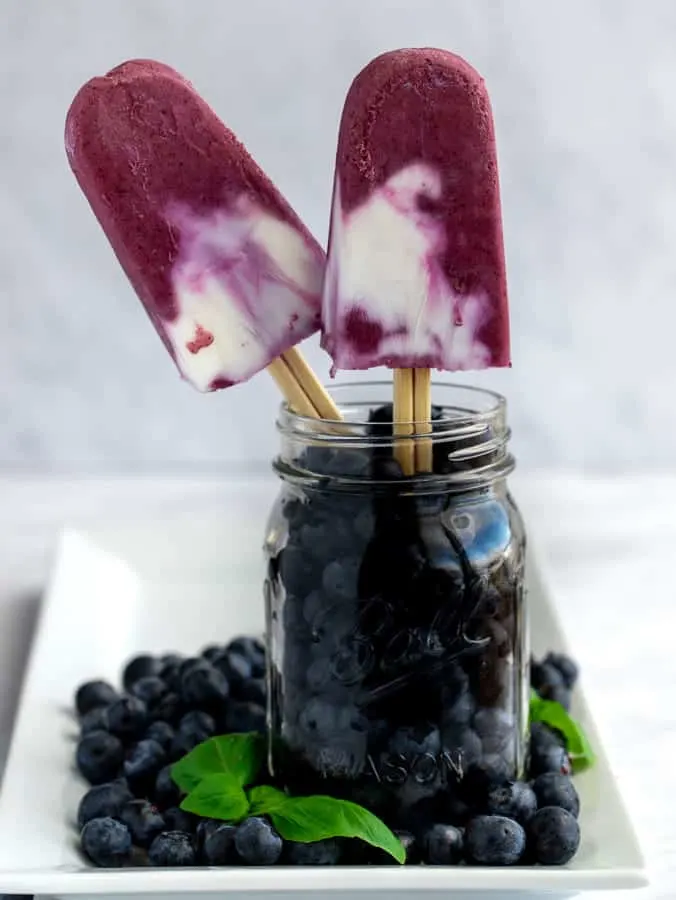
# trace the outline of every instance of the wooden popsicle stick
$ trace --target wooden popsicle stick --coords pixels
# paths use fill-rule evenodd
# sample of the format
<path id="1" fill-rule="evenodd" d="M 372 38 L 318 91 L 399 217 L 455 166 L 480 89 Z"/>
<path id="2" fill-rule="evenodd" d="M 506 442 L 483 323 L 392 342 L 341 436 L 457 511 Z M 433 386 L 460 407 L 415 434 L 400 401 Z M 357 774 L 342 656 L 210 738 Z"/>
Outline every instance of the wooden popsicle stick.
<path id="1" fill-rule="evenodd" d="M 281 358 L 286 364 L 312 403 L 319 417 L 326 420 L 342 421 L 342 416 L 338 408 L 313 371 L 301 353 L 296 347 L 292 347 L 281 355 Z"/>
<path id="2" fill-rule="evenodd" d="M 267 365 L 267 370 L 276 382 L 289 406 L 294 412 L 300 415 L 315 418 L 320 418 L 318 411 L 294 374 L 288 366 L 282 355 Z"/>
<path id="3" fill-rule="evenodd" d="M 394 369 L 394 396 L 393 429 L 395 438 L 413 433 L 413 369 Z M 405 475 L 413 475 L 415 468 L 414 442 L 395 440 L 394 455 L 400 465 Z"/>
<path id="4" fill-rule="evenodd" d="M 413 399 L 413 410 L 415 423 L 414 430 L 416 434 L 432 434 L 431 413 L 431 370 L 427 368 L 414 369 Z M 431 440 L 416 440 L 415 445 L 415 471 L 425 473 L 433 471 L 433 446 Z"/>

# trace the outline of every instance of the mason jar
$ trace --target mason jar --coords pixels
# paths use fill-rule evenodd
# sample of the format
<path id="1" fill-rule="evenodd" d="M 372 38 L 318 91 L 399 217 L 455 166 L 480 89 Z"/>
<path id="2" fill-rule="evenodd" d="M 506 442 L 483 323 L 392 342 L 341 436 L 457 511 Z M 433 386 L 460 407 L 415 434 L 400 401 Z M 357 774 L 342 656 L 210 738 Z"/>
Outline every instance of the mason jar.
<path id="1" fill-rule="evenodd" d="M 265 543 L 267 574 L 265 586 L 269 657 L 270 767 L 276 779 L 297 794 L 321 793 L 361 802 L 390 823 L 407 827 L 417 814 L 432 814 L 436 804 L 462 810 L 463 789 L 488 766 L 516 779 L 524 772 L 528 708 L 528 635 L 524 589 L 525 535 L 522 519 L 507 487 L 507 477 L 513 469 L 504 397 L 485 390 L 449 384 L 433 384 L 431 423 L 414 426 L 412 436 L 394 434 L 390 384 L 354 383 L 330 389 L 345 421 L 338 423 L 301 417 L 283 406 L 277 423 L 282 445 L 273 465 L 282 487 L 270 516 Z M 405 476 L 401 467 L 402 454 L 425 445 L 432 471 Z"/>

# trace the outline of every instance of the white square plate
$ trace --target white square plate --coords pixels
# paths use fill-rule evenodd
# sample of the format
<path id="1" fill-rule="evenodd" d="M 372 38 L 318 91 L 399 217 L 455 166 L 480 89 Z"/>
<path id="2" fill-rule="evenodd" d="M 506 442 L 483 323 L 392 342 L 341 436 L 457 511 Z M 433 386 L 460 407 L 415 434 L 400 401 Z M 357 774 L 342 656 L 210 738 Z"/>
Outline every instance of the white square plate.
<path id="1" fill-rule="evenodd" d="M 597 767 L 577 779 L 582 802 L 581 828 L 584 841 L 574 862 L 566 868 L 382 867 L 356 868 L 229 868 L 100 870 L 86 866 L 77 851 L 72 822 L 84 786 L 72 767 L 74 723 L 68 712 L 76 685 L 96 675 L 117 680 L 122 661 L 140 650 L 196 652 L 202 645 L 242 633 L 261 631 L 263 618 L 260 553 L 260 519 L 231 510 L 219 516 L 166 522 L 160 521 L 64 533 L 52 581 L 45 598 L 24 685 L 0 801 L 0 892 L 58 895 L 235 892 L 350 892 L 352 897 L 404 890 L 408 895 L 489 892 L 553 892 L 568 896 L 581 890 L 636 888 L 646 884 L 643 858 L 583 697 L 578 693 L 574 712 L 583 722 L 598 753 Z M 529 576 L 533 648 L 536 654 L 566 647 L 548 594 L 536 567 L 531 564 Z"/>

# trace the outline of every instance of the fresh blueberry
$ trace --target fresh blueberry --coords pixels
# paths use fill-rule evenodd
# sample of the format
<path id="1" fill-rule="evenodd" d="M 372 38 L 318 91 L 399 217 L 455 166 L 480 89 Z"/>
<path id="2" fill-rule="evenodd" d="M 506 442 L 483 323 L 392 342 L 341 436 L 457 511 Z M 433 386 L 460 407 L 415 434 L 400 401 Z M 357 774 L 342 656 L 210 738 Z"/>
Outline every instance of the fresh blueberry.
<path id="1" fill-rule="evenodd" d="M 202 710 L 192 710 L 184 715 L 179 722 L 179 731 L 184 734 L 195 738 L 197 743 L 201 743 L 214 735 L 216 731 L 216 724 L 213 717 Z"/>
<path id="2" fill-rule="evenodd" d="M 426 723 L 416 726 L 406 726 L 395 731 L 390 739 L 390 748 L 393 753 L 400 754 L 406 758 L 414 758 L 427 754 L 435 756 L 441 751 L 441 739 L 438 729 L 430 724 Z"/>
<path id="3" fill-rule="evenodd" d="M 163 811 L 162 815 L 168 831 L 180 831 L 188 833 L 194 833 L 199 820 L 197 816 L 175 806 Z"/>
<path id="4" fill-rule="evenodd" d="M 459 786 L 459 796 L 466 803 L 479 810 L 484 810 L 488 795 L 494 787 L 504 785 L 509 781 L 509 777 L 504 766 L 496 766 L 484 758 L 468 767 Z"/>
<path id="5" fill-rule="evenodd" d="M 193 750 L 199 744 L 203 742 L 193 733 L 189 733 L 176 730 L 175 734 L 168 752 L 169 759 L 173 761 L 177 761 L 185 756 Z"/>
<path id="6" fill-rule="evenodd" d="M 555 686 L 566 686 L 561 672 L 554 665 L 543 663 L 531 663 L 531 685 L 538 693 L 543 694 L 543 691 L 549 690 Z"/>
<path id="7" fill-rule="evenodd" d="M 175 806 L 179 803 L 181 794 L 180 790 L 171 777 L 171 766 L 167 765 L 159 771 L 155 781 L 155 789 L 153 798 L 158 805 L 163 808 Z"/>
<path id="8" fill-rule="evenodd" d="M 445 707 L 443 711 L 443 723 L 446 725 L 467 725 L 471 720 L 475 711 L 476 703 L 471 693 L 467 690 L 460 693 L 451 705 Z"/>
<path id="9" fill-rule="evenodd" d="M 203 852 L 204 844 L 209 835 L 224 824 L 223 820 L 218 820 L 207 818 L 200 818 L 197 824 L 195 835 L 195 841 L 197 849 L 200 854 Z"/>
<path id="10" fill-rule="evenodd" d="M 201 844 L 201 858 L 206 865 L 217 866 L 233 865 L 237 863 L 237 852 L 235 848 L 235 838 L 238 826 L 212 820 L 206 820 L 212 824 L 203 828 L 203 834 Z"/>
<path id="11" fill-rule="evenodd" d="M 474 728 L 482 740 L 483 748 L 485 753 L 501 753 L 515 738 L 516 731 L 513 715 L 506 710 L 499 708 L 482 708 L 477 711 L 474 717 Z"/>
<path id="12" fill-rule="evenodd" d="M 486 812 L 491 815 L 503 816 L 514 819 L 524 825 L 534 814 L 537 808 L 537 800 L 532 788 L 528 784 L 521 782 L 508 782 L 507 784 L 494 786 L 489 791 L 486 804 Z"/>
<path id="13" fill-rule="evenodd" d="M 212 644 L 204 647 L 200 654 L 205 659 L 213 664 L 215 660 L 221 657 L 224 652 L 224 648 L 222 645 Z M 171 829 L 174 830 L 181 830 L 179 829 Z"/>
<path id="14" fill-rule="evenodd" d="M 144 736 L 147 739 L 155 740 L 168 752 L 175 734 L 173 727 L 165 721 L 154 721 L 148 727 Z"/>
<path id="15" fill-rule="evenodd" d="M 434 824 L 424 836 L 424 845 L 425 861 L 432 865 L 456 865 L 462 860 L 464 849 L 464 836 L 462 830 L 452 825 L 440 824 Z"/>
<path id="16" fill-rule="evenodd" d="M 577 851 L 580 841 L 580 829 L 576 818 L 568 810 L 558 807 L 548 806 L 539 810 L 530 821 L 528 827 L 529 848 L 536 862 L 545 865 L 563 865 L 570 861 Z"/>
<path id="17" fill-rule="evenodd" d="M 564 741 L 562 736 L 543 722 L 536 721 L 531 723 L 530 728 L 530 738 L 531 746 L 538 750 L 542 750 L 548 747 L 555 746 L 564 746 Z"/>
<path id="18" fill-rule="evenodd" d="M 567 712 L 570 708 L 571 702 L 571 691 L 564 685 L 554 685 L 552 686 L 544 686 L 540 692 L 541 696 L 545 699 L 559 703 Z"/>
<path id="19" fill-rule="evenodd" d="M 325 742 L 311 743 L 305 748 L 305 755 L 311 766 L 322 778 L 355 779 L 363 772 L 366 764 L 366 734 L 353 733 L 344 735 L 340 738 L 334 738 Z"/>
<path id="20" fill-rule="evenodd" d="M 113 779 L 119 774 L 124 758 L 124 749 L 121 741 L 115 736 L 105 731 L 92 731 L 81 738 L 78 744 L 76 754 L 76 761 L 79 771 L 88 782 L 93 785 L 102 784 Z"/>
<path id="21" fill-rule="evenodd" d="M 118 695 L 114 688 L 107 682 L 103 680 L 93 680 L 82 684 L 77 690 L 75 696 L 75 705 L 79 716 L 83 716 L 98 707 L 104 707 L 109 705 L 116 699 Z"/>
<path id="22" fill-rule="evenodd" d="M 572 690 L 577 682 L 579 675 L 579 668 L 576 662 L 564 654 L 551 652 L 546 655 L 543 661 L 544 664 L 554 666 L 560 673 L 568 690 Z"/>
<path id="23" fill-rule="evenodd" d="M 181 665 L 184 657 L 177 653 L 166 653 L 159 657 L 159 673 L 160 677 L 164 677 L 163 670 L 172 669 Z"/>
<path id="24" fill-rule="evenodd" d="M 328 596 L 339 601 L 353 600 L 357 598 L 359 573 L 361 562 L 358 558 L 346 558 L 340 561 L 334 560 L 325 567 L 322 576 L 322 585 Z"/>
<path id="25" fill-rule="evenodd" d="M 531 744 L 530 766 L 529 773 L 532 778 L 536 778 L 540 775 L 551 772 L 567 775 L 571 773 L 570 761 L 566 749 L 556 744 L 546 747 L 541 747 Z"/>
<path id="26" fill-rule="evenodd" d="M 245 820 L 238 826 L 235 836 L 235 846 L 238 854 L 243 861 L 250 865 L 262 866 L 273 865 L 279 860 L 282 852 L 282 840 L 279 835 L 266 820 L 254 816 Z"/>
<path id="27" fill-rule="evenodd" d="M 222 672 L 229 684 L 233 695 L 238 697 L 241 686 L 247 682 L 252 676 L 252 666 L 250 660 L 242 654 L 231 651 L 227 651 L 217 662 L 218 669 Z"/>
<path id="28" fill-rule="evenodd" d="M 133 684 L 141 678 L 148 676 L 153 676 L 158 674 L 161 667 L 159 660 L 147 654 L 143 654 L 130 659 L 123 669 L 122 678 L 122 682 L 125 690 L 130 691 Z"/>
<path id="29" fill-rule="evenodd" d="M 451 759 L 456 760 L 462 772 L 466 772 L 471 765 L 478 762 L 482 755 L 482 742 L 476 731 L 468 727 L 460 726 L 452 726 L 444 730 L 443 743 Z"/>
<path id="30" fill-rule="evenodd" d="M 96 818 L 117 817 L 122 807 L 134 797 L 123 779 L 94 786 L 87 791 L 80 801 L 77 813 L 77 820 L 78 828 L 82 829 L 87 822 Z"/>
<path id="31" fill-rule="evenodd" d="M 233 652 L 238 653 L 248 658 L 252 665 L 253 673 L 254 677 L 260 677 L 265 673 L 266 653 L 265 646 L 262 641 L 254 637 L 248 636 L 241 636 L 230 641 L 225 649 L 229 652 Z"/>
<path id="32" fill-rule="evenodd" d="M 327 839 L 310 843 L 301 843 L 290 841 L 285 844 L 284 857 L 284 862 L 290 865 L 309 866 L 328 866 L 338 864 L 341 854 L 340 844 L 334 839 Z"/>
<path id="33" fill-rule="evenodd" d="M 158 867 L 187 867 L 195 865 L 196 855 L 191 835 L 180 831 L 167 831 L 157 835 L 150 846 L 148 853 L 148 859 L 151 865 Z"/>
<path id="34" fill-rule="evenodd" d="M 314 590 L 307 595 L 303 602 L 302 608 L 303 612 L 303 617 L 308 625 L 312 626 L 325 607 L 329 602 L 321 590 Z"/>
<path id="35" fill-rule="evenodd" d="M 266 705 L 267 696 L 266 683 L 264 678 L 251 678 L 240 686 L 237 695 L 240 700 L 257 704 L 263 707 Z"/>
<path id="36" fill-rule="evenodd" d="M 128 828 L 123 824 L 109 816 L 93 818 L 84 825 L 81 834 L 81 845 L 84 852 L 95 865 L 108 868 L 113 867 L 120 867 L 130 860 L 132 852 L 132 838 Z"/>
<path id="37" fill-rule="evenodd" d="M 165 722 L 173 726 L 177 725 L 178 722 L 186 710 L 186 706 L 179 694 L 171 690 L 161 698 L 153 707 L 150 714 L 153 720 L 158 721 Z"/>
<path id="38" fill-rule="evenodd" d="M 106 707 L 94 707 L 82 716 L 80 723 L 80 733 L 83 735 L 93 731 L 103 730 L 107 730 L 108 726 L 108 721 Z"/>
<path id="39" fill-rule="evenodd" d="M 182 697 L 187 706 L 209 709 L 217 709 L 223 706 L 229 695 L 229 684 L 223 673 L 209 664 L 205 663 L 206 665 L 192 668 L 182 676 Z"/>
<path id="40" fill-rule="evenodd" d="M 300 597 L 306 596 L 313 588 L 317 579 L 316 563 L 313 557 L 301 547 L 290 543 L 281 553 L 280 574 L 282 582 L 287 593 Z"/>
<path id="41" fill-rule="evenodd" d="M 360 510 L 353 522 L 353 528 L 357 536 L 361 542 L 365 543 L 371 540 L 374 534 L 376 520 L 373 510 L 367 506 Z"/>
<path id="42" fill-rule="evenodd" d="M 132 785 L 155 778 L 160 769 L 165 765 L 167 755 L 165 750 L 160 743 L 152 739 L 143 739 L 131 747 L 126 756 L 123 768 L 124 774 Z"/>
<path id="43" fill-rule="evenodd" d="M 141 847 L 147 848 L 156 836 L 165 829 L 165 823 L 163 818 L 156 807 L 146 800 L 140 799 L 134 799 L 124 805 L 119 814 L 119 820 L 125 824 L 131 833 L 134 844 Z"/>
<path id="44" fill-rule="evenodd" d="M 563 808 L 576 817 L 579 815 L 580 807 L 579 796 L 571 778 L 557 772 L 550 772 L 539 776 L 532 784 L 539 808 L 552 806 Z"/>
<path id="45" fill-rule="evenodd" d="M 523 828 L 518 822 L 502 816 L 488 815 L 479 815 L 469 821 L 465 837 L 466 850 L 469 860 L 477 864 L 491 866 L 507 866 L 516 864 L 524 854 L 526 843 L 526 836 Z"/>
<path id="46" fill-rule="evenodd" d="M 228 704 L 225 716 L 226 733 L 238 733 L 257 732 L 265 735 L 267 729 L 265 708 L 253 703 L 233 701 Z"/>
<path id="47" fill-rule="evenodd" d="M 168 693 L 168 687 L 165 681 L 158 676 L 151 675 L 142 677 L 133 683 L 130 689 L 130 693 L 144 702 L 147 706 L 152 708 L 155 705 Z"/>
<path id="48" fill-rule="evenodd" d="M 123 739 L 139 737 L 148 725 L 148 717 L 146 704 L 141 700 L 132 696 L 126 696 L 118 699 L 107 708 L 106 713 L 109 732 Z"/>
<path id="49" fill-rule="evenodd" d="M 420 848 L 418 838 L 411 832 L 406 830 L 396 829 L 393 832 L 400 841 L 404 847 L 406 854 L 406 864 L 414 864 L 420 862 Z M 388 857 L 388 864 L 392 863 L 392 859 Z"/>

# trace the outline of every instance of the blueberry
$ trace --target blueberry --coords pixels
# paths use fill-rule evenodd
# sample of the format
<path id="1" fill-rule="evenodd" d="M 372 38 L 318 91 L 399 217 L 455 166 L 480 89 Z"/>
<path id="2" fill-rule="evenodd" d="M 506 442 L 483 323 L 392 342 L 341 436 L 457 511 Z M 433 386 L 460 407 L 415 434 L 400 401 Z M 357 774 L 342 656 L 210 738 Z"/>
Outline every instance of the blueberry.
<path id="1" fill-rule="evenodd" d="M 119 867 L 130 860 L 132 852 L 132 840 L 128 827 L 109 816 L 93 818 L 85 824 L 81 833 L 81 843 L 83 851 L 95 865 L 102 867 Z"/>
<path id="2" fill-rule="evenodd" d="M 456 700 L 450 705 L 444 708 L 443 713 L 443 723 L 446 725 L 465 725 L 470 722 L 475 712 L 476 705 L 473 695 L 468 691 L 463 691 L 458 695 Z"/>
<path id="3" fill-rule="evenodd" d="M 560 671 L 554 666 L 550 664 L 540 663 L 531 663 L 531 686 L 542 695 L 543 690 L 548 690 L 555 686 L 565 686 L 563 677 Z"/>
<path id="4" fill-rule="evenodd" d="M 441 739 L 438 729 L 428 723 L 416 726 L 407 726 L 396 730 L 390 739 L 390 748 L 393 753 L 400 754 L 406 758 L 415 758 L 421 755 L 428 754 L 435 756 L 441 751 Z"/>
<path id="5" fill-rule="evenodd" d="M 157 774 L 166 762 L 167 753 L 161 744 L 154 740 L 146 738 L 133 745 L 128 752 L 123 767 L 124 773 L 130 783 L 136 783 L 155 778 Z"/>
<path id="6" fill-rule="evenodd" d="M 256 671 L 254 673 L 257 678 L 263 673 L 265 667 L 266 651 L 265 646 L 262 641 L 254 637 L 248 636 L 241 636 L 230 641 L 225 649 L 229 652 L 234 652 L 242 655 L 249 659 L 253 667 Z"/>
<path id="7" fill-rule="evenodd" d="M 154 721 L 148 727 L 144 736 L 147 739 L 151 739 L 156 741 L 168 752 L 175 734 L 173 727 L 165 721 Z"/>
<path id="8" fill-rule="evenodd" d="M 393 833 L 400 841 L 404 847 L 406 854 L 406 864 L 414 864 L 420 862 L 420 849 L 418 840 L 414 834 L 407 830 L 395 829 Z M 387 860 L 388 864 L 393 863 L 389 855 Z"/>
<path id="9" fill-rule="evenodd" d="M 148 859 L 151 865 L 158 867 L 186 867 L 196 865 L 196 854 L 191 835 L 180 831 L 167 831 L 157 835 L 150 846 L 148 853 Z"/>
<path id="10" fill-rule="evenodd" d="M 155 788 L 153 798 L 158 805 L 162 807 L 172 807 L 179 803 L 181 794 L 180 790 L 171 777 L 171 766 L 167 765 L 158 772 L 155 782 Z"/>
<path id="11" fill-rule="evenodd" d="M 301 597 L 306 596 L 313 588 L 317 579 L 316 564 L 313 558 L 303 548 L 289 543 L 281 553 L 280 574 L 286 592 Z"/>
<path id="12" fill-rule="evenodd" d="M 250 865 L 266 866 L 275 864 L 280 858 L 282 850 L 282 839 L 267 821 L 259 817 L 250 817 L 242 822 L 238 827 L 235 836 L 235 846 L 238 854 L 243 861 Z"/>
<path id="13" fill-rule="evenodd" d="M 505 784 L 510 780 L 504 766 L 497 766 L 489 762 L 484 758 L 478 762 L 471 764 L 466 771 L 460 785 L 460 796 L 463 801 L 480 809 L 484 809 L 489 792 L 495 787 Z"/>
<path id="14" fill-rule="evenodd" d="M 212 716 L 202 710 L 192 710 L 184 715 L 179 722 L 179 731 L 183 734 L 195 738 L 197 743 L 201 743 L 214 735 L 216 731 L 216 724 Z"/>
<path id="15" fill-rule="evenodd" d="M 140 799 L 134 799 L 124 805 L 119 814 L 119 820 L 125 824 L 131 833 L 133 841 L 138 846 L 147 848 L 156 836 L 165 829 L 165 823 L 163 818 L 156 807 L 146 800 Z"/>
<path id="16" fill-rule="evenodd" d="M 482 708 L 477 711 L 474 717 L 474 728 L 482 740 L 483 748 L 485 753 L 501 753 L 510 743 L 514 742 L 516 732 L 514 719 L 512 713 L 500 708 Z"/>
<path id="17" fill-rule="evenodd" d="M 530 768 L 529 773 L 531 777 L 535 778 L 543 773 L 553 772 L 565 775 L 570 774 L 571 770 L 570 761 L 565 748 L 558 745 L 552 745 L 548 747 L 541 747 L 531 744 Z"/>
<path id="18" fill-rule="evenodd" d="M 540 693 L 542 697 L 548 700 L 559 703 L 567 712 L 570 708 L 571 702 L 571 691 L 564 685 L 554 685 L 552 686 L 545 686 L 541 689 Z"/>
<path id="19" fill-rule="evenodd" d="M 579 815 L 580 807 L 579 796 L 571 778 L 559 773 L 551 772 L 539 776 L 533 783 L 533 790 L 537 799 L 538 806 L 542 808 L 550 806 L 563 808 L 576 817 Z"/>
<path id="20" fill-rule="evenodd" d="M 304 619 L 309 626 L 312 626 L 317 618 L 321 613 L 328 602 L 321 590 L 314 590 L 307 595 L 303 602 L 302 609 Z"/>
<path id="21" fill-rule="evenodd" d="M 80 800 L 77 813 L 77 820 L 78 828 L 82 829 L 87 822 L 95 818 L 111 817 L 115 818 L 126 803 L 134 798 L 132 794 L 124 780 L 118 780 L 97 785 L 89 789 Z"/>
<path id="22" fill-rule="evenodd" d="M 257 704 L 263 707 L 266 705 L 267 697 L 266 683 L 264 678 L 251 678 L 239 687 L 237 695 L 240 700 Z"/>
<path id="23" fill-rule="evenodd" d="M 104 731 L 108 729 L 108 721 L 106 707 L 94 707 L 82 716 L 80 723 L 80 733 L 83 735 L 93 731 L 102 730 Z"/>
<path id="24" fill-rule="evenodd" d="M 211 709 L 218 708 L 222 706 L 229 697 L 229 685 L 225 676 L 217 669 L 206 663 L 204 666 L 192 668 L 182 676 L 182 697 L 187 706 Z"/>
<path id="25" fill-rule="evenodd" d="M 376 519 L 374 513 L 370 507 L 364 507 L 357 515 L 353 522 L 353 528 L 358 538 L 364 543 L 370 541 L 374 535 Z"/>
<path id="26" fill-rule="evenodd" d="M 166 809 L 162 814 L 164 820 L 168 831 L 179 831 L 189 833 L 194 833 L 199 820 L 197 816 L 175 806 Z"/>
<path id="27" fill-rule="evenodd" d="M 208 818 L 202 818 L 198 821 L 195 833 L 195 841 L 198 853 L 202 853 L 205 841 L 217 828 L 221 827 L 225 823 L 221 820 L 217 820 Z"/>
<path id="28" fill-rule="evenodd" d="M 539 751 L 552 746 L 564 746 L 564 741 L 562 736 L 543 722 L 536 721 L 531 723 L 530 728 L 530 735 L 531 747 Z"/>
<path id="29" fill-rule="evenodd" d="M 118 695 L 114 688 L 108 682 L 101 680 L 93 680 L 82 684 L 77 690 L 75 696 L 75 705 L 79 716 L 83 716 L 98 707 L 102 707 L 110 705 L 116 699 Z"/>
<path id="30" fill-rule="evenodd" d="M 130 659 L 123 669 L 122 678 L 122 682 L 125 690 L 130 691 L 134 683 L 143 677 L 157 675 L 161 667 L 159 660 L 147 654 L 143 654 Z"/>
<path id="31" fill-rule="evenodd" d="M 544 664 L 553 666 L 558 670 L 562 677 L 565 685 L 568 690 L 572 690 L 577 682 L 579 675 L 579 668 L 575 661 L 565 654 L 549 652 L 543 661 Z"/>
<path id="32" fill-rule="evenodd" d="M 150 675 L 141 678 L 134 682 L 130 689 L 130 693 L 151 707 L 158 703 L 168 692 L 168 687 L 165 681 L 158 676 Z"/>
<path id="33" fill-rule="evenodd" d="M 310 843 L 301 843 L 290 841 L 285 844 L 284 861 L 290 865 L 311 866 L 318 866 L 335 865 L 340 861 L 341 849 L 337 839 L 327 839 Z"/>
<path id="34" fill-rule="evenodd" d="M 537 800 L 532 788 L 528 784 L 521 782 L 510 782 L 492 787 L 488 793 L 485 811 L 491 815 L 503 816 L 514 819 L 522 824 L 526 823 L 534 814 L 537 808 Z"/>
<path id="35" fill-rule="evenodd" d="M 471 728 L 460 726 L 452 726 L 444 730 L 443 739 L 444 746 L 452 759 L 456 760 L 462 772 L 466 772 L 470 766 L 480 760 L 482 753 L 482 742 L 476 732 Z"/>
<path id="36" fill-rule="evenodd" d="M 121 738 L 126 739 L 140 736 L 148 725 L 148 718 L 146 705 L 139 698 L 127 696 L 119 698 L 107 708 L 106 713 L 109 732 Z"/>
<path id="37" fill-rule="evenodd" d="M 452 825 L 440 824 L 434 824 L 424 836 L 424 845 L 425 861 L 432 865 L 455 865 L 462 860 L 464 849 L 464 841 L 463 832 L 458 828 Z"/>
<path id="38" fill-rule="evenodd" d="M 562 808 L 550 806 L 539 810 L 530 821 L 528 828 L 529 848 L 536 862 L 545 865 L 563 865 L 571 860 L 577 851 L 580 841 L 580 831 L 578 823 L 574 815 Z"/>
<path id="39" fill-rule="evenodd" d="M 201 847 L 201 857 L 206 865 L 217 866 L 232 865 L 237 863 L 237 852 L 235 848 L 235 837 L 237 830 L 237 826 L 211 820 L 206 820 L 212 823 L 210 827 L 205 829 Z"/>
<path id="40" fill-rule="evenodd" d="M 228 681 L 233 695 L 237 695 L 241 686 L 252 677 L 252 666 L 250 660 L 242 654 L 231 651 L 227 651 L 217 662 L 218 668 Z"/>
<path id="41" fill-rule="evenodd" d="M 347 558 L 340 561 L 334 560 L 325 567 L 322 576 L 322 585 L 328 596 L 339 601 L 353 600 L 357 598 L 359 572 L 361 564 L 360 560 L 356 558 Z"/>
<path id="42" fill-rule="evenodd" d="M 311 743 L 306 749 L 305 755 L 314 769 L 322 778 L 355 779 L 362 773 L 366 764 L 366 735 L 356 733 L 322 743 L 317 744 Z"/>
<path id="43" fill-rule="evenodd" d="M 215 660 L 221 657 L 224 652 L 224 647 L 216 644 L 206 646 L 199 655 L 213 664 Z M 182 830 L 180 829 L 171 829 L 174 830 Z"/>
<path id="44" fill-rule="evenodd" d="M 265 709 L 254 703 L 232 701 L 227 708 L 225 716 L 226 733 L 238 733 L 257 732 L 265 735 L 267 729 Z"/>
<path id="45" fill-rule="evenodd" d="M 480 865 L 495 866 L 506 866 L 516 864 L 524 854 L 526 843 L 526 836 L 523 828 L 518 822 L 502 816 L 480 815 L 470 820 L 466 832 L 466 849 L 469 860 Z"/>
<path id="46" fill-rule="evenodd" d="M 76 757 L 77 766 L 83 777 L 93 785 L 101 784 L 113 779 L 118 775 L 124 759 L 124 749 L 122 743 L 116 736 L 104 731 L 93 731 L 82 737 L 77 746 Z"/>
<path id="47" fill-rule="evenodd" d="M 186 706 L 178 693 L 171 691 L 161 698 L 153 707 L 151 711 L 151 718 L 156 721 L 165 722 L 175 726 L 186 710 Z"/>

